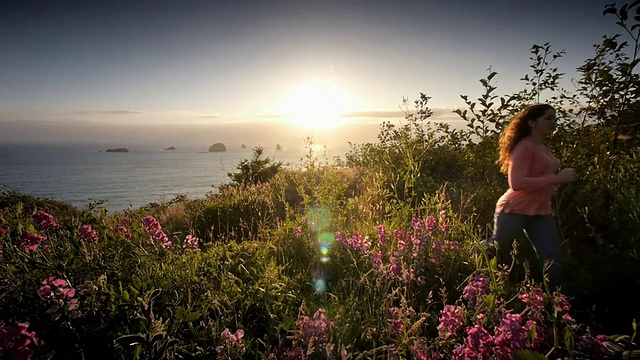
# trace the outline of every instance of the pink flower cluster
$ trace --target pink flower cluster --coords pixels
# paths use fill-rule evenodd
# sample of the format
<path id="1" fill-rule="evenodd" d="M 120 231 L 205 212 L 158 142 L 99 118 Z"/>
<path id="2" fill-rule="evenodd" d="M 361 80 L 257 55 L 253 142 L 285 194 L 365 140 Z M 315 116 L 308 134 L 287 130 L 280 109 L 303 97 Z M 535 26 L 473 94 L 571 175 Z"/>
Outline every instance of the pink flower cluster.
<path id="1" fill-rule="evenodd" d="M 407 232 L 396 230 L 392 232 L 393 241 L 388 243 L 387 230 L 383 225 L 377 226 L 377 241 L 374 245 L 368 237 L 357 233 L 348 238 L 343 232 L 336 232 L 336 241 L 348 249 L 359 253 L 371 259 L 374 269 L 393 281 L 408 282 L 415 281 L 418 285 L 423 286 L 427 284 L 426 271 L 426 266 L 439 266 L 448 250 L 459 250 L 459 244 L 455 241 L 444 240 L 442 241 L 435 238 L 438 233 L 447 230 L 442 226 L 437 226 L 445 221 L 443 217 L 439 220 L 431 216 L 423 220 L 413 218 L 411 225 L 412 230 Z"/>
<path id="2" fill-rule="evenodd" d="M 341 232 L 336 232 L 335 237 L 337 242 L 342 244 L 349 248 L 363 253 L 367 253 L 371 247 L 371 242 L 368 236 L 363 237 L 360 233 L 357 232 L 353 234 L 353 236 L 349 238 L 346 238 L 345 234 Z"/>
<path id="3" fill-rule="evenodd" d="M 240 329 L 235 332 L 236 333 L 231 333 L 227 327 L 221 334 L 223 340 L 225 345 L 220 345 L 216 347 L 216 352 L 220 355 L 224 354 L 226 348 L 238 347 L 243 348 L 242 339 L 244 336 L 244 330 Z"/>
<path id="4" fill-rule="evenodd" d="M 59 226 L 52 215 L 42 210 L 38 210 L 32 217 L 36 225 L 39 229 L 43 231 L 51 228 L 56 230 Z"/>
<path id="5" fill-rule="evenodd" d="M 475 325 L 467 328 L 463 344 L 456 347 L 452 354 L 452 359 L 466 360 L 482 358 L 501 360 L 509 360 L 513 358 L 513 351 L 525 348 L 535 348 L 528 340 L 528 334 L 531 329 L 527 326 L 522 325 L 523 320 L 520 314 L 505 313 L 500 319 L 499 323 L 495 328 L 492 335 L 485 328 L 482 322 L 478 321 Z M 479 318 L 482 320 L 483 316 Z"/>
<path id="6" fill-rule="evenodd" d="M 472 304 L 476 305 L 482 300 L 485 295 L 489 294 L 489 280 L 485 277 L 478 273 L 476 273 L 465 288 L 463 292 L 463 298 L 468 301 Z"/>
<path id="7" fill-rule="evenodd" d="M 159 242 L 163 248 L 172 251 L 173 249 L 173 245 L 164 232 L 159 221 L 152 216 L 145 216 L 143 219 L 143 223 L 147 232 L 150 236 L 150 243 Z"/>
<path id="8" fill-rule="evenodd" d="M 117 237 L 124 237 L 125 239 L 129 239 L 133 236 L 127 226 L 131 224 L 132 222 L 131 218 L 127 217 L 122 217 L 120 221 L 120 224 L 117 224 L 114 229 Z"/>
<path id="9" fill-rule="evenodd" d="M 537 314 L 542 314 L 544 311 L 544 295 L 543 291 L 540 287 L 534 286 L 529 285 L 520 292 L 517 297 L 533 312 Z"/>
<path id="10" fill-rule="evenodd" d="M 41 298 L 49 303 L 52 307 L 46 312 L 49 313 L 54 321 L 60 318 L 64 312 L 71 319 L 77 318 L 80 314 L 78 309 L 79 307 L 79 302 L 77 299 L 73 299 L 76 293 L 75 289 L 64 279 L 57 278 L 54 276 L 49 276 L 43 280 L 42 285 L 38 291 Z"/>
<path id="11" fill-rule="evenodd" d="M 20 239 L 21 245 L 24 251 L 28 253 L 37 250 L 39 246 L 43 241 L 47 239 L 46 235 L 40 235 L 29 232 L 24 232 Z"/>
<path id="12" fill-rule="evenodd" d="M 299 328 L 299 333 L 304 343 L 308 344 L 313 341 L 314 344 L 325 343 L 328 341 L 328 330 L 333 327 L 333 322 L 329 321 L 323 308 L 319 308 L 314 314 L 312 318 L 307 317 L 309 316 L 300 315 L 296 324 Z"/>
<path id="13" fill-rule="evenodd" d="M 528 333 L 526 328 L 521 325 L 522 319 L 520 314 L 515 314 L 507 313 L 501 318 L 499 326 L 495 329 L 494 334 L 495 354 L 498 359 L 511 359 L 513 350 L 521 349 L 525 347 L 525 342 Z"/>
<path id="14" fill-rule="evenodd" d="M 94 242 L 94 243 L 99 241 L 99 238 L 95 230 L 92 229 L 91 225 L 83 225 L 78 228 L 78 234 L 82 237 L 84 241 L 89 242 Z"/>
<path id="15" fill-rule="evenodd" d="M 184 240 L 183 245 L 183 249 L 188 250 L 200 251 L 199 245 L 200 239 L 195 236 L 191 235 L 187 235 Z"/>
<path id="16" fill-rule="evenodd" d="M 402 338 L 404 335 L 404 325 L 402 317 L 402 309 L 393 307 L 389 309 L 389 311 L 391 324 L 390 328 L 390 332 L 391 336 L 398 338 Z"/>
<path id="17" fill-rule="evenodd" d="M 222 339 L 226 341 L 228 341 L 232 343 L 241 343 L 242 339 L 244 336 L 244 331 L 241 329 L 237 330 L 233 335 L 227 327 L 221 334 Z"/>
<path id="18" fill-rule="evenodd" d="M 32 331 L 28 331 L 29 323 L 16 322 L 15 326 L 7 325 L 3 322 L 0 321 L 0 356 L 4 354 L 9 354 L 13 359 L 20 360 L 30 360 L 34 354 L 34 350 L 33 347 L 37 348 L 42 346 L 42 342 L 38 340 L 36 333 Z"/>
<path id="19" fill-rule="evenodd" d="M 467 328 L 466 335 L 463 345 L 456 347 L 452 353 L 452 360 L 462 360 L 491 359 L 494 351 L 493 344 L 493 338 L 489 332 L 484 327 L 480 322 L 472 327 Z"/>
<path id="20" fill-rule="evenodd" d="M 441 337 L 447 337 L 455 334 L 464 326 L 464 322 L 462 312 L 462 307 L 458 306 L 450 305 L 445 305 L 441 313 L 441 318 L 440 323 L 437 328 L 439 332 Z"/>

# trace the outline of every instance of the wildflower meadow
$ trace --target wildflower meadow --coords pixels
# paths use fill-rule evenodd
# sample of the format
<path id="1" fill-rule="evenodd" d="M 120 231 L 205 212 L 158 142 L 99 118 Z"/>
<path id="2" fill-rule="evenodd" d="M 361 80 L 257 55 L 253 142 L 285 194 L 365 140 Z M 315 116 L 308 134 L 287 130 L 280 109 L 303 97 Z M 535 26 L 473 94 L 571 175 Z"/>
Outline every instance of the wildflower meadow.
<path id="1" fill-rule="evenodd" d="M 480 82 L 483 92 L 476 100 L 461 94 L 468 107 L 454 110 L 468 126 L 462 130 L 430 121 L 429 96 L 421 93 L 413 103 L 406 101 L 406 117 L 400 124 L 382 122 L 377 143 L 354 144 L 344 159 L 324 160 L 312 151 L 295 166 L 286 166 L 264 157 L 261 148 L 254 149 L 254 158 L 241 161 L 227 183 L 200 200 L 180 196 L 171 201 L 110 212 L 94 201 L 81 209 L 60 202 L 8 191 L 0 192 L 0 359 L 553 359 L 628 359 L 640 357 L 636 334 L 640 314 L 634 294 L 640 287 L 638 252 L 640 228 L 639 96 L 640 3 L 604 7 L 604 16 L 615 18 L 623 32 L 604 37 L 581 67 L 575 90 L 561 88 L 562 74 L 556 64 L 565 52 L 553 50 L 550 43 L 531 47 L 531 73 L 523 75 L 523 91 L 498 96 L 493 69 Z M 499 264 L 482 245 L 491 232 L 495 201 L 508 186 L 496 163 L 499 133 L 522 105 L 545 101 L 557 109 L 558 127 L 549 142 L 553 153 L 576 170 L 578 181 L 557 190 L 553 206 L 561 236 L 563 265 L 573 284 L 571 291 L 549 288 L 545 264 L 539 264 L 528 241 L 515 241 L 511 264 Z"/>

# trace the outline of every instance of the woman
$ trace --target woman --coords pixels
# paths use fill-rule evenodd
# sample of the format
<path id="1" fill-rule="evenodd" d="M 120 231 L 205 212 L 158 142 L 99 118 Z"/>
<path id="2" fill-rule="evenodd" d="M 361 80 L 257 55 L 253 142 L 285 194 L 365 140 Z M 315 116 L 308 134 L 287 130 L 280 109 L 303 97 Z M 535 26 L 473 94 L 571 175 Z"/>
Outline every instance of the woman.
<path id="1" fill-rule="evenodd" d="M 535 104 L 527 107 L 515 117 L 501 135 L 499 146 L 499 162 L 502 172 L 508 175 L 509 188 L 497 201 L 494 231 L 491 241 L 493 246 L 497 242 L 500 260 L 505 261 L 510 255 L 513 240 L 525 233 L 532 245 L 540 262 L 553 261 L 549 270 L 550 283 L 552 289 L 565 285 L 563 272 L 560 263 L 558 235 L 551 208 L 551 200 L 555 187 L 575 180 L 575 171 L 570 168 L 559 170 L 559 162 L 544 144 L 543 140 L 553 132 L 555 124 L 555 111 L 552 106 L 545 104 Z"/>

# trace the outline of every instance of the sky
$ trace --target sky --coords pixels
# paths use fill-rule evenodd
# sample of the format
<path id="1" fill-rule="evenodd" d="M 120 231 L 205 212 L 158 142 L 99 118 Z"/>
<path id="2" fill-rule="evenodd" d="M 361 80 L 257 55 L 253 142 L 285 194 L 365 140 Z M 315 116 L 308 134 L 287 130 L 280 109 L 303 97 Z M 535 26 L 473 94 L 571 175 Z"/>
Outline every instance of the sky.
<path id="1" fill-rule="evenodd" d="M 416 99 L 421 92 L 430 96 L 435 120 L 455 121 L 450 109 L 464 107 L 460 94 L 475 98 L 483 91 L 478 80 L 486 76 L 489 67 L 498 72 L 496 82 L 500 95 L 522 89 L 521 77 L 529 71 L 531 45 L 550 42 L 553 50 L 567 52 L 556 64 L 566 74 L 566 85 L 576 74 L 575 69 L 593 54 L 593 46 L 605 36 L 621 32 L 612 15 L 602 16 L 607 0 L 444 0 L 340 0 L 239 0 L 62 1 L 0 0 L 0 144 L 69 144 L 92 143 L 106 146 L 205 147 L 220 141 L 232 147 L 241 144 L 271 146 L 276 143 L 301 144 L 305 137 L 333 146 L 374 141 L 381 121 L 400 121 L 402 98 Z"/>

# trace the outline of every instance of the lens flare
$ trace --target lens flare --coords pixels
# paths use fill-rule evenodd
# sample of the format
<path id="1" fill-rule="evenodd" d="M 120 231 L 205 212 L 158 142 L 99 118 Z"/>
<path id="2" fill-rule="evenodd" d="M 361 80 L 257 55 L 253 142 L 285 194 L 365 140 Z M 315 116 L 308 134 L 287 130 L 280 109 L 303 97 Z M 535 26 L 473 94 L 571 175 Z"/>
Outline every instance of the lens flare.
<path id="1" fill-rule="evenodd" d="M 332 245 L 335 241 L 335 235 L 329 232 L 323 232 L 318 235 L 318 242 L 322 244 Z"/>
<path id="2" fill-rule="evenodd" d="M 324 208 L 320 207 L 317 207 L 310 209 L 307 215 L 307 220 L 310 226 L 313 230 L 321 233 L 330 229 L 331 225 L 331 220 L 332 216 L 330 211 Z"/>
<path id="3" fill-rule="evenodd" d="M 317 279 L 315 283 L 316 294 L 317 293 L 321 294 L 325 292 L 326 292 L 327 288 L 326 283 L 324 279 Z"/>

